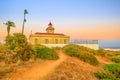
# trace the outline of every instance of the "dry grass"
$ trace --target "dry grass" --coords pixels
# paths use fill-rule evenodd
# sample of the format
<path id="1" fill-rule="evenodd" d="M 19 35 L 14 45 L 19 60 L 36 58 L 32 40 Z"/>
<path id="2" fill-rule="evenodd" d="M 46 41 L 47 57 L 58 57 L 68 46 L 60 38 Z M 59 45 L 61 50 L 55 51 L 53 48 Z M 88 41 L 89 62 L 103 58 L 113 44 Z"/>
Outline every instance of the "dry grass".
<path id="1" fill-rule="evenodd" d="M 101 63 L 99 65 L 95 66 L 93 66 L 74 57 L 72 57 L 66 56 L 68 57 L 67 60 L 60 64 L 54 71 L 54 72 L 45 77 L 45 79 L 43 80 L 96 80 L 98 79 L 94 76 L 94 72 L 101 70 L 105 64 L 110 64 L 115 62 L 110 61 L 111 58 L 120 58 L 120 52 L 110 51 L 106 51 L 102 50 L 105 52 L 105 56 L 99 55 L 96 56 L 97 60 Z M 9 78 L 11 72 L 13 72 L 17 70 L 22 69 L 20 70 L 27 68 L 31 66 L 35 66 L 34 63 L 38 64 L 40 63 L 36 63 L 38 62 L 34 61 L 34 59 L 32 63 L 28 61 L 26 62 L 20 62 L 19 64 L 19 61 L 15 63 L 13 62 L 11 61 L 13 61 L 11 57 L 14 55 L 13 52 L 11 52 L 7 51 L 5 46 L 4 45 L 0 45 L 1 50 L 0 51 L 0 60 L 1 58 L 0 63 L 0 80 L 7 80 L 7 78 Z M 83 52 L 81 51 L 84 50 L 82 51 L 93 53 L 95 52 L 92 50 L 88 50 L 90 49 L 85 50 L 85 48 L 80 48 L 83 49 L 79 51 Z M 57 53 L 63 49 L 60 48 L 53 48 Z M 41 64 L 45 62 L 43 60 L 43 62 Z"/>
<path id="2" fill-rule="evenodd" d="M 68 57 L 67 60 L 57 67 L 54 72 L 50 74 L 47 76 L 46 77 L 44 80 L 96 80 L 98 79 L 94 76 L 94 72 L 95 72 L 101 69 L 101 67 L 97 66 L 96 67 L 89 64 L 81 61 L 78 59 L 74 57 Z"/>

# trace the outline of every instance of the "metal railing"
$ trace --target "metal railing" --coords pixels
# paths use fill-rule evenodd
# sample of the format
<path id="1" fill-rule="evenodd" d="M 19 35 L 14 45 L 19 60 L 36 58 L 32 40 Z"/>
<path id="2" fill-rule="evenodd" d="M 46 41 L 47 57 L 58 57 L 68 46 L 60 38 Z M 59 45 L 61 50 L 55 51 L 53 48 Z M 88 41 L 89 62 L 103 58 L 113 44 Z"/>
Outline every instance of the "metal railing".
<path id="1" fill-rule="evenodd" d="M 98 40 L 72 40 L 71 43 L 74 44 L 98 44 Z"/>

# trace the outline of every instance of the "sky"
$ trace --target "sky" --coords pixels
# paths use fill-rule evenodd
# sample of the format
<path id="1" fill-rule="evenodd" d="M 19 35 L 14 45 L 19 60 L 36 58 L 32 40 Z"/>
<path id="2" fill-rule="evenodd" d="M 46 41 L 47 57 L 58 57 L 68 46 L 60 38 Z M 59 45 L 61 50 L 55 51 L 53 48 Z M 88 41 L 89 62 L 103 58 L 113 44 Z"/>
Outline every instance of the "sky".
<path id="1" fill-rule="evenodd" d="M 101 44 L 99 45 L 104 46 L 119 46 L 120 48 L 120 0 L 0 0 L 0 40 L 4 40 L 6 35 L 7 35 L 6 27 L 3 23 L 7 22 L 9 20 L 14 22 L 16 26 L 15 28 L 11 28 L 11 34 L 17 32 L 21 32 L 23 19 L 23 13 L 24 9 L 27 9 L 29 13 L 29 14 L 26 15 L 27 22 L 25 24 L 25 32 L 26 36 L 29 36 L 32 30 L 32 33 L 39 32 L 47 32 L 44 30 L 48 27 L 48 23 L 51 21 L 53 24 L 54 29 L 55 27 L 55 33 L 63 33 L 70 36 L 71 40 L 75 39 L 90 40 L 99 40 Z"/>

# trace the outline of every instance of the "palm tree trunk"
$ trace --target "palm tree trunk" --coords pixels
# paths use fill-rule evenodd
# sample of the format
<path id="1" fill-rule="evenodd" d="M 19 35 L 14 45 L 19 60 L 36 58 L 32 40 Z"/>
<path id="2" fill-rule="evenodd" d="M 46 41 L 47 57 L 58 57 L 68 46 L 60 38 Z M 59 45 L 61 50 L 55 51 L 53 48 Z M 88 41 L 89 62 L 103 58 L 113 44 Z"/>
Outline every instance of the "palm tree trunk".
<path id="1" fill-rule="evenodd" d="M 10 34 L 10 26 L 7 27 L 8 37 Z"/>
<path id="2" fill-rule="evenodd" d="M 25 15 L 24 13 L 24 17 L 22 29 L 22 34 L 24 34 L 24 29 L 25 19 Z"/>

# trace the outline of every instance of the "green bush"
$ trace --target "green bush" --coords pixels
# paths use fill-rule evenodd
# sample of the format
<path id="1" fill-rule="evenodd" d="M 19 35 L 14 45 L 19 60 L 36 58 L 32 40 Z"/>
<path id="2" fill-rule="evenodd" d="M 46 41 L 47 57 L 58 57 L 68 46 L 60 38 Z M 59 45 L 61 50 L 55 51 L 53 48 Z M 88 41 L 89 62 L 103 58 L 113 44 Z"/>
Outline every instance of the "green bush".
<path id="1" fill-rule="evenodd" d="M 91 54 L 84 52 L 85 53 L 81 53 L 79 56 L 79 59 L 92 65 L 98 65 L 99 63 L 95 56 L 94 56 Z"/>
<path id="2" fill-rule="evenodd" d="M 76 45 L 70 44 L 72 45 L 68 45 L 63 48 L 65 53 L 70 56 L 73 56 L 78 57 L 80 54 L 79 47 Z"/>
<path id="3" fill-rule="evenodd" d="M 97 78 L 103 80 L 103 79 L 110 80 L 120 80 L 120 64 L 107 64 L 104 66 L 104 70 L 102 71 L 96 72 L 95 75 Z"/>
<path id="4" fill-rule="evenodd" d="M 96 73 L 95 74 L 96 77 L 101 80 L 114 80 L 115 78 L 114 74 L 113 76 L 111 72 L 110 74 L 110 72 L 106 70 L 101 70 L 103 71 L 99 71 Z"/>
<path id="5" fill-rule="evenodd" d="M 18 53 L 15 55 L 15 58 L 17 58 L 23 61 L 26 61 L 30 59 L 31 58 L 35 58 L 36 56 L 35 52 L 32 48 L 30 44 L 27 44 L 23 47 L 16 47 L 14 50 L 14 52 Z"/>
<path id="6" fill-rule="evenodd" d="M 6 42 L 6 44 L 5 44 L 9 50 L 14 51 L 12 52 L 16 53 L 13 58 L 14 59 L 16 60 L 14 61 L 20 60 L 24 61 L 29 60 L 29 59 L 34 57 L 35 55 L 31 45 L 29 43 L 28 45 L 27 38 L 25 37 L 26 36 L 20 33 L 15 33 L 11 36 L 7 36 L 5 40 Z"/>
<path id="7" fill-rule="evenodd" d="M 100 49 L 96 51 L 95 55 L 105 56 L 106 52 L 107 51 L 101 48 Z"/>
<path id="8" fill-rule="evenodd" d="M 43 48 L 38 48 L 36 49 L 37 57 L 42 59 L 55 60 L 59 58 L 56 52 L 52 49 L 45 47 Z"/>
<path id="9" fill-rule="evenodd" d="M 88 63 L 92 65 L 98 65 L 99 63 L 95 57 L 95 56 L 92 55 L 92 53 L 85 51 L 84 52 L 85 48 L 84 47 L 82 52 L 81 49 L 81 47 L 77 45 L 69 44 L 71 45 L 66 45 L 63 49 L 65 54 L 67 54 L 67 55 L 76 57 L 83 61 Z M 88 49 L 87 47 L 86 49 Z"/>
<path id="10" fill-rule="evenodd" d="M 86 47 L 83 46 L 79 46 L 79 50 L 83 52 L 86 52 L 91 54 L 95 54 L 96 52 L 96 50 Z"/>
<path id="11" fill-rule="evenodd" d="M 107 71 L 113 72 L 117 70 L 118 69 L 120 69 L 120 64 L 106 64 L 104 67 L 104 69 L 109 70 Z"/>
<path id="12" fill-rule="evenodd" d="M 8 49 L 13 50 L 17 47 L 23 47 L 23 48 L 27 45 L 25 44 L 29 44 L 27 42 L 27 38 L 25 37 L 26 36 L 20 33 L 14 33 L 13 36 L 7 36 L 5 40 L 6 42 L 6 47 L 7 45 Z"/>
<path id="13" fill-rule="evenodd" d="M 120 58 L 111 58 L 112 61 L 116 63 L 120 63 Z"/>

